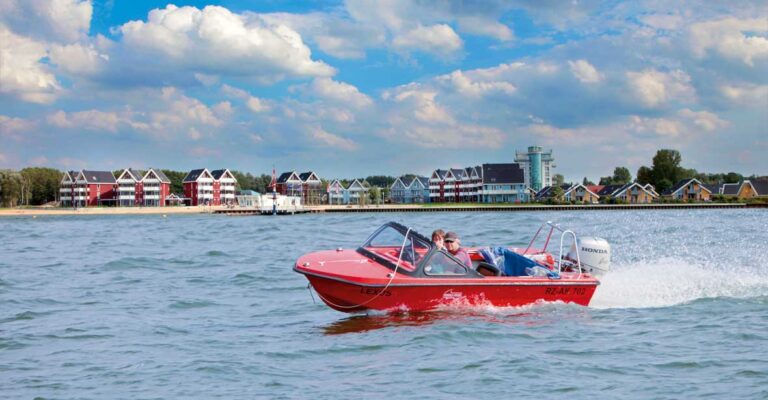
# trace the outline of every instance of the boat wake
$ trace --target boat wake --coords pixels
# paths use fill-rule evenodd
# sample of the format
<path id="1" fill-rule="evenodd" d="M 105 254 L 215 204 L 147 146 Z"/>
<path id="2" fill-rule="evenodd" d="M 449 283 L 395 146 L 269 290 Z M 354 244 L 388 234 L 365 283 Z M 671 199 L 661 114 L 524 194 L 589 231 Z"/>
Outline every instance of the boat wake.
<path id="1" fill-rule="evenodd" d="M 700 299 L 724 297 L 745 299 L 768 296 L 768 272 L 760 271 L 753 267 L 742 267 L 738 265 L 710 265 L 677 258 L 665 258 L 653 261 L 645 261 L 613 266 L 612 271 L 601 279 L 601 283 L 590 303 L 590 307 L 598 309 L 623 308 L 646 308 L 665 307 L 688 303 Z"/>

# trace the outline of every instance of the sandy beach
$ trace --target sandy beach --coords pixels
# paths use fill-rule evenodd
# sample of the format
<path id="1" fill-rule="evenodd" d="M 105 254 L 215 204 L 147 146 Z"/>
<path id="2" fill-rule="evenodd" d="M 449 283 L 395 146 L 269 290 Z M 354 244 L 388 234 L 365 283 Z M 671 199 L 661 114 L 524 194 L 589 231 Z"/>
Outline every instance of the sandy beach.
<path id="1" fill-rule="evenodd" d="M 74 209 L 70 208 L 54 208 L 50 207 L 30 208 L 8 208 L 0 209 L 0 217 L 5 216 L 27 216 L 50 215 L 118 215 L 129 214 L 133 215 L 170 214 L 191 214 L 210 213 L 218 209 L 225 209 L 225 207 L 212 207 L 197 206 L 193 207 L 117 207 L 111 208 L 103 207 L 81 208 Z"/>

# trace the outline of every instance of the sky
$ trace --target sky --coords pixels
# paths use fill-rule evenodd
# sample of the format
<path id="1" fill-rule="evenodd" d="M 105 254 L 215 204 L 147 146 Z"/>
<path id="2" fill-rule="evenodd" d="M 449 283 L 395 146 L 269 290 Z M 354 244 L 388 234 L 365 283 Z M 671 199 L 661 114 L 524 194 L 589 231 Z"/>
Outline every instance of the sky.
<path id="1" fill-rule="evenodd" d="M 107 170 L 150 167 L 179 170 L 229 168 L 256 174 L 309 169 L 326 179 L 414 173 L 428 176 L 434 169 L 514 161 L 515 153 L 535 144 L 553 151 L 557 172 L 572 181 L 611 175 L 615 167 L 625 166 L 634 174 L 661 148 L 680 150 L 684 167 L 711 172 L 768 175 L 768 4 L 764 1 L 493 1 L 362 0 L 358 1 L 179 1 L 172 3 L 137 0 L 0 0 L 0 168 L 44 167 Z"/>

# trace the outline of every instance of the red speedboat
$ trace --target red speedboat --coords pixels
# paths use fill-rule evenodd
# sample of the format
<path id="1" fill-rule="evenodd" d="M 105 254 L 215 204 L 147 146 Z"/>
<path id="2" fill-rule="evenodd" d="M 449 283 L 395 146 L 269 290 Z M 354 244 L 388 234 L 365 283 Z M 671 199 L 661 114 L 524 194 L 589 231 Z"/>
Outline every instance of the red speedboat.
<path id="1" fill-rule="evenodd" d="M 506 248 L 466 248 L 474 266 L 469 269 L 447 252 L 436 248 L 428 238 L 401 224 L 390 222 L 379 228 L 357 249 L 339 249 L 306 254 L 297 260 L 294 271 L 305 275 L 320 298 L 331 308 L 344 312 L 358 312 L 372 310 L 392 312 L 425 311 L 444 306 L 520 306 L 541 301 L 550 302 L 559 301 L 587 306 L 600 282 L 595 278 L 609 269 L 610 247 L 603 238 L 578 238 L 571 232 L 549 222 L 541 226 L 526 249 Z M 560 232 L 560 252 L 557 258 L 546 251 L 554 231 Z M 550 227 L 542 250 L 534 250 L 532 246 L 545 227 Z M 566 238 L 571 240 L 570 251 L 563 256 L 563 245 Z"/>

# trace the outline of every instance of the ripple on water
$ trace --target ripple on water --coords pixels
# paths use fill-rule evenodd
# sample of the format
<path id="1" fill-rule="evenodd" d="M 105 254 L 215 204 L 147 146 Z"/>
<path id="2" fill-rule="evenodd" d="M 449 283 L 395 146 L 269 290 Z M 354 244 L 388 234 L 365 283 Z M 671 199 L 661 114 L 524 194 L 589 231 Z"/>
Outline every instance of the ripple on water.
<path id="1" fill-rule="evenodd" d="M 219 304 L 215 302 L 211 301 L 203 300 L 191 300 L 189 301 L 176 301 L 170 304 L 168 308 L 177 309 L 191 309 L 209 307 L 215 306 L 219 306 Z"/>

